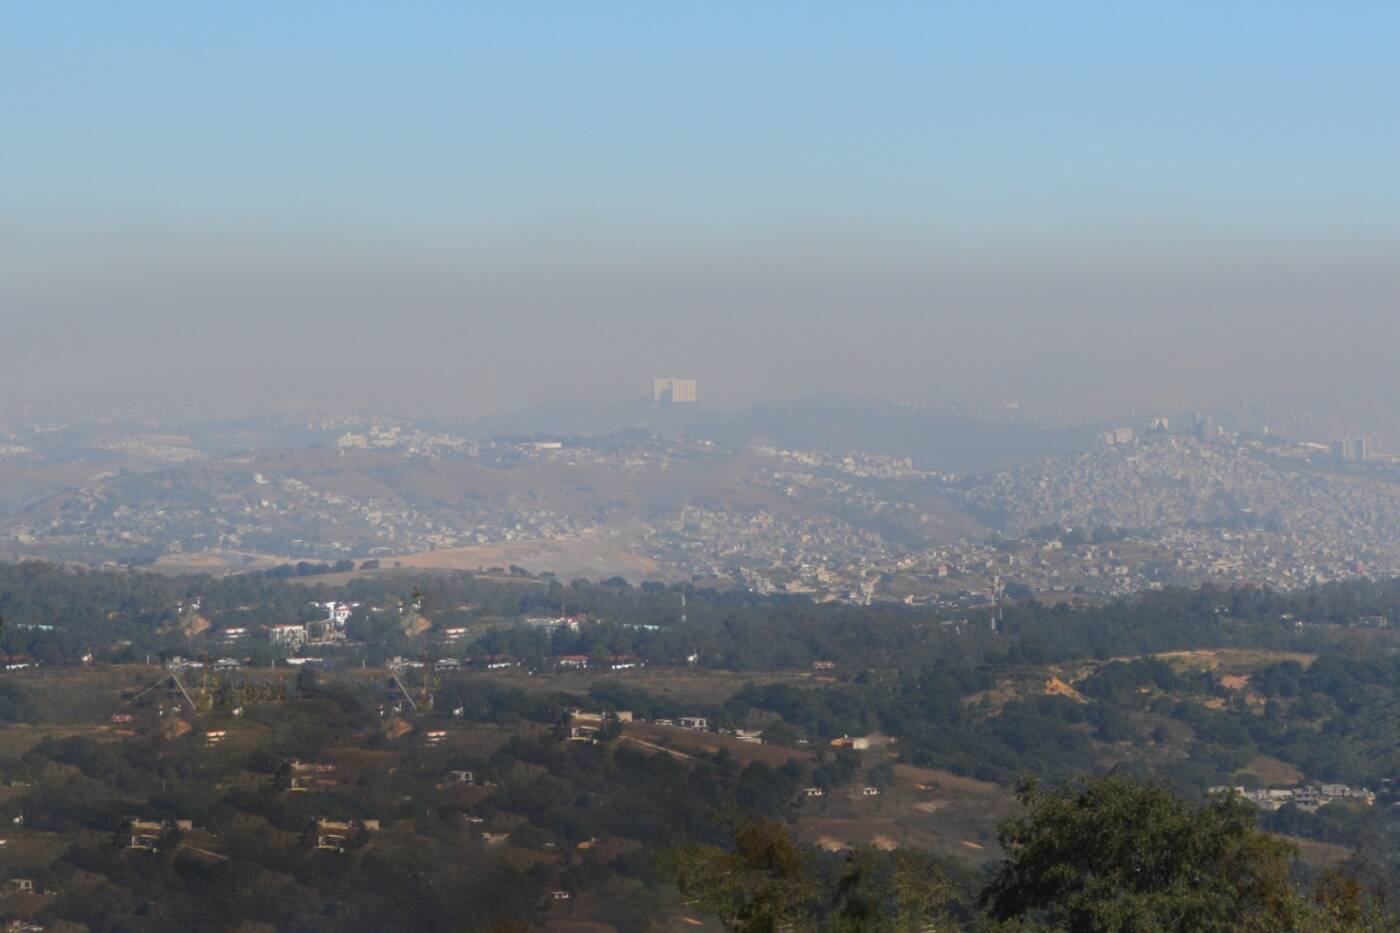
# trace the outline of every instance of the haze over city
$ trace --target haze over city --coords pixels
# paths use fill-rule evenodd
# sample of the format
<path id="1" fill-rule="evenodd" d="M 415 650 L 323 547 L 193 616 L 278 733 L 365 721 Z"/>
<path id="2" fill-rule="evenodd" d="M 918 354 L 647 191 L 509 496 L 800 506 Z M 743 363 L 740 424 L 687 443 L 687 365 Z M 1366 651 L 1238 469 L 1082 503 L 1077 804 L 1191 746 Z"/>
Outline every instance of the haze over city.
<path id="1" fill-rule="evenodd" d="M 0 382 L 7 405 L 61 402 L 164 406 L 184 416 L 359 408 L 479 416 L 565 399 L 609 401 L 640 397 L 656 372 L 699 376 L 709 404 L 734 405 L 827 392 L 929 400 L 963 394 L 1072 404 L 1197 405 L 1363 390 L 1394 399 L 1400 131 L 1386 118 L 1397 76 L 1393 4 L 1181 5 L 1116 11 L 1085 5 L 735 5 L 567 7 L 267 4 L 212 10 L 148 3 L 38 5 L 12 10 L 0 41 L 0 109 L 7 135 L 0 161 L 0 316 L 8 352 Z"/>

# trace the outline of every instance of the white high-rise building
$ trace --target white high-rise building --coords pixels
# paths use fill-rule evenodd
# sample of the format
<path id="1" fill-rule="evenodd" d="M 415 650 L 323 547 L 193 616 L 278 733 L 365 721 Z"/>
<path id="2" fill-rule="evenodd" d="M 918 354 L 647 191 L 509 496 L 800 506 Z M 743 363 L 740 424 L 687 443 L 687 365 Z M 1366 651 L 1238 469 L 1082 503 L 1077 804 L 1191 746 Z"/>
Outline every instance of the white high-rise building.
<path id="1" fill-rule="evenodd" d="M 658 377 L 653 379 L 653 402 L 657 404 L 669 404 L 696 403 L 696 380 L 692 378 L 678 378 Z"/>

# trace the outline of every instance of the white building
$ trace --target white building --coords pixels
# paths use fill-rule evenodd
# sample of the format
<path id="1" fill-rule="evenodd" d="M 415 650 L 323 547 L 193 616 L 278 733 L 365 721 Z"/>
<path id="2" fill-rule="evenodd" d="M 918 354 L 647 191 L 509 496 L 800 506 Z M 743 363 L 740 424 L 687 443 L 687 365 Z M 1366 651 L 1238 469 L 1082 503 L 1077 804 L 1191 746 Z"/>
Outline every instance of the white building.
<path id="1" fill-rule="evenodd" d="M 653 381 L 653 402 L 657 404 L 670 404 L 695 403 L 697 399 L 696 388 L 696 380 L 691 378 L 657 377 Z"/>
<path id="2" fill-rule="evenodd" d="M 273 644 L 288 650 L 294 650 L 305 644 L 307 640 L 307 629 L 305 625 L 299 624 L 276 624 L 269 627 L 268 632 L 269 641 Z"/>

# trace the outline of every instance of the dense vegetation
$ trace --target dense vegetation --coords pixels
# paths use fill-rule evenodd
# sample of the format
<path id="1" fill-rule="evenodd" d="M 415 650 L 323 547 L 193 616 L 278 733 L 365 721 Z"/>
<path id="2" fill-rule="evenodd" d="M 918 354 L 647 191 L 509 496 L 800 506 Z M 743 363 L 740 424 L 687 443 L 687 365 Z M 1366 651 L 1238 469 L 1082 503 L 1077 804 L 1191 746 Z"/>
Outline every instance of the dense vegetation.
<path id="1" fill-rule="evenodd" d="M 1285 594 L 1249 589 L 1156 592 L 1097 606 L 1013 605 L 998 620 L 941 616 L 900 606 L 859 607 L 649 584 L 384 572 L 327 583 L 317 576 L 172 577 L 27 564 L 0 566 L 0 653 L 39 660 L 39 669 L 0 674 L 0 722 L 22 729 L 0 757 L 0 818 L 61 846 L 26 874 L 49 894 L 38 915 L 105 929 L 224 929 L 237 920 L 279 929 L 478 929 L 509 921 L 538 922 L 570 912 L 634 930 L 676 908 L 677 842 L 686 846 L 695 896 L 740 930 L 778 921 L 749 888 L 703 883 L 704 865 L 759 882 L 809 923 L 847 929 L 1036 924 L 1065 929 L 1212 929 L 1199 919 L 1229 901 L 1284 929 L 1337 921 L 1361 923 L 1377 909 L 1356 885 L 1396 886 L 1400 832 L 1390 780 L 1400 765 L 1400 656 L 1383 618 L 1400 618 L 1400 582 L 1356 583 Z M 891 786 L 896 760 L 1015 787 L 1027 775 L 1056 784 L 1111 770 L 1116 782 L 1027 795 L 1028 816 L 1003 827 L 1005 862 L 982 869 L 910 851 L 827 854 L 782 840 L 805 813 L 804 790 Z M 1352 875 L 1321 880 L 1329 915 L 1299 896 L 1288 854 L 1257 833 L 1247 804 L 1204 803 L 1211 784 L 1265 785 L 1290 765 L 1306 781 L 1367 785 L 1379 794 L 1374 806 L 1336 802 L 1315 811 L 1291 805 L 1259 817 L 1264 829 L 1346 847 L 1357 860 Z M 767 762 L 720 753 L 667 754 L 604 729 L 598 742 L 565 742 L 567 710 L 628 710 L 641 720 L 703 715 L 715 729 L 750 729 L 794 754 Z M 1046 841 L 1124 811 L 1153 815 L 1118 848 L 1182 853 L 1185 860 L 1141 867 L 1167 886 L 1133 891 L 1112 865 L 1078 865 L 1071 874 L 1109 879 L 1090 892 L 1047 879 L 1094 848 L 1056 850 Z M 328 600 L 356 602 L 347 645 L 326 647 L 324 672 L 266 668 L 281 652 L 257 635 L 226 645 L 224 631 L 321 618 Z M 706 699 L 680 700 L 651 682 L 603 673 L 561 675 L 560 656 L 585 655 L 600 672 L 618 655 L 729 684 Z M 234 673 L 189 675 L 202 704 L 192 716 L 169 683 L 129 703 L 157 675 L 144 658 L 231 654 L 252 665 Z M 1183 901 L 1180 878 L 1216 877 L 1224 860 L 1247 856 L 1260 873 L 1250 891 L 1206 889 Z M 315 817 L 380 822 L 332 854 L 309 846 Z M 154 853 L 129 851 L 123 827 L 133 818 L 192 821 L 194 830 L 166 829 Z M 435 658 L 503 656 L 519 663 L 511 677 L 430 669 Z M 337 780 L 293 793 L 290 759 L 335 761 Z M 1252 659 L 1238 669 L 1162 653 L 1230 649 Z M 831 740 L 881 733 L 897 740 L 890 753 L 831 747 Z M 397 654 L 429 665 L 397 683 L 374 667 Z M 522 617 L 574 615 L 577 628 L 523 625 Z M 1213 834 L 1220 845 L 1184 849 L 1171 840 Z M 403 709 L 406 692 L 434 696 L 419 712 Z M 113 710 L 129 710 L 133 721 L 113 727 Z"/>

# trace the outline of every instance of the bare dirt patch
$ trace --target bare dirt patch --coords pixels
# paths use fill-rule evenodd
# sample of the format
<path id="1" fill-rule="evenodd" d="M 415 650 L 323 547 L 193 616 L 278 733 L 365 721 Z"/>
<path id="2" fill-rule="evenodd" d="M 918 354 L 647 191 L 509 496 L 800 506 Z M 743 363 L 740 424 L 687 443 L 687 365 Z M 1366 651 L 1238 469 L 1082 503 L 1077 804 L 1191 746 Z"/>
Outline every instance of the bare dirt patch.
<path id="1" fill-rule="evenodd" d="M 572 539 L 546 539 L 435 550 L 382 558 L 381 566 L 387 568 L 435 569 L 478 572 L 493 567 L 522 566 L 533 572 L 551 571 L 565 578 L 582 576 L 596 578 L 620 575 L 633 581 L 666 579 L 670 575 L 664 568 L 648 558 L 629 552 L 626 546 L 632 535 L 622 532 L 615 536 L 603 531 L 587 533 Z"/>
<path id="2" fill-rule="evenodd" d="M 404 619 L 403 626 L 405 633 L 411 637 L 419 636 L 428 631 L 431 627 L 431 623 L 424 615 L 416 613 Z"/>
<path id="3" fill-rule="evenodd" d="M 1052 676 L 1047 679 L 1044 688 L 1044 693 L 1048 696 L 1065 696 L 1081 704 L 1089 702 L 1079 692 L 1057 677 Z"/>
<path id="4" fill-rule="evenodd" d="M 211 626 L 210 620 L 198 613 L 190 615 L 181 622 L 181 628 L 186 638 L 194 637 L 207 631 Z"/>
<path id="5" fill-rule="evenodd" d="M 1020 807 L 1006 790 L 988 783 L 942 771 L 900 764 L 895 767 L 895 781 L 880 796 L 871 798 L 839 792 L 804 802 L 797 823 L 799 837 L 827 848 L 866 845 L 890 845 L 920 848 L 942 855 L 982 862 L 997 855 L 996 826 Z M 963 844 L 971 840 L 978 849 Z"/>
<path id="6" fill-rule="evenodd" d="M 1261 784 L 1268 786 L 1291 786 L 1300 783 L 1303 779 L 1302 773 L 1292 766 L 1278 759 L 1261 755 L 1251 760 L 1242 771 L 1254 774 Z"/>

